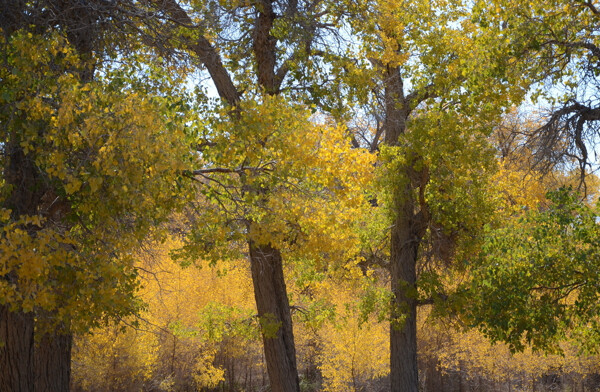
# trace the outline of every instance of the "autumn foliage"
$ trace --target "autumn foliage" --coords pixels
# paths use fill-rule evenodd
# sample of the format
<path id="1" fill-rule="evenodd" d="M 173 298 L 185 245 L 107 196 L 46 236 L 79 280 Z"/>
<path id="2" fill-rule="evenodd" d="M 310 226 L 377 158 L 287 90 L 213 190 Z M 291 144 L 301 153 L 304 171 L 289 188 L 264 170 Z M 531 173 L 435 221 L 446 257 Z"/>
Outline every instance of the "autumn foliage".
<path id="1" fill-rule="evenodd" d="M 594 152 L 600 134 L 598 6 L 595 1 L 401 1 L 379 0 L 63 1 L 3 2 L 0 11 L 0 358 L 0 392 L 135 391 L 185 391 L 360 392 L 596 390 L 599 386 L 600 255 L 597 164 Z"/>

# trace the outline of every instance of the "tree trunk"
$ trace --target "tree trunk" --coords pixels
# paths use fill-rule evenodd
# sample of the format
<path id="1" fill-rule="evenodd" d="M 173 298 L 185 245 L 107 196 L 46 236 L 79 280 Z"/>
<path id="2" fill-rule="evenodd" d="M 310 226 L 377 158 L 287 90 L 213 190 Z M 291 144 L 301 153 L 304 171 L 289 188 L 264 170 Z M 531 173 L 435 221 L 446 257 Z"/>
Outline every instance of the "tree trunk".
<path id="1" fill-rule="evenodd" d="M 463 374 L 462 361 L 459 361 L 459 392 L 466 392 L 464 391 Z"/>
<path id="2" fill-rule="evenodd" d="M 35 379 L 33 359 L 34 349 L 34 320 L 33 313 L 10 312 L 7 305 L 0 305 L 0 392 L 33 392 Z"/>
<path id="3" fill-rule="evenodd" d="M 418 392 L 417 339 L 417 333 L 416 270 L 417 252 L 419 245 L 419 239 L 415 237 L 412 218 L 413 208 L 410 185 L 406 185 L 405 194 L 399 196 L 405 199 L 398 210 L 391 236 L 390 272 L 393 297 L 392 304 L 392 322 L 390 330 L 391 368 L 391 392 Z"/>
<path id="4" fill-rule="evenodd" d="M 36 379 L 35 392 L 68 392 L 70 387 L 72 334 L 45 334 L 35 346 L 34 354 Z"/>
<path id="5" fill-rule="evenodd" d="M 391 232 L 390 245 L 390 269 L 391 287 L 393 296 L 392 303 L 390 337 L 390 372 L 391 392 L 418 392 L 417 337 L 416 319 L 417 311 L 416 284 L 416 266 L 418 250 L 422 236 L 422 217 L 415 214 L 416 206 L 413 194 L 413 186 L 411 178 L 411 167 L 403 167 L 396 175 L 402 178 L 393 180 L 394 209 L 395 217 Z M 410 103 L 404 95 L 403 81 L 398 67 L 385 67 L 385 113 L 384 125 L 385 133 L 385 145 L 398 146 L 400 136 L 406 132 L 406 123 L 411 111 Z"/>
<path id="6" fill-rule="evenodd" d="M 34 312 L 24 312 L 20 310 L 16 312 L 11 312 L 6 305 L 0 305 L 0 392 L 33 392 L 35 383 L 34 356 Z M 5 184 L 12 186 L 12 190 L 2 207 L 12 210 L 11 217 L 16 221 L 23 215 L 35 215 L 43 192 L 42 188 L 39 183 L 39 175 L 34 163 L 24 152 L 18 142 L 18 138 L 13 135 L 13 139 L 5 147 L 8 154 L 4 175 Z M 19 286 L 16 272 L 12 271 L 0 278 L 10 285 Z"/>
<path id="7" fill-rule="evenodd" d="M 297 371 L 295 350 L 290 309 L 283 273 L 282 259 L 279 251 L 268 245 L 257 245 L 251 240 L 249 244 L 251 269 L 258 315 L 261 323 L 265 358 L 272 392 L 299 392 L 299 380 Z"/>

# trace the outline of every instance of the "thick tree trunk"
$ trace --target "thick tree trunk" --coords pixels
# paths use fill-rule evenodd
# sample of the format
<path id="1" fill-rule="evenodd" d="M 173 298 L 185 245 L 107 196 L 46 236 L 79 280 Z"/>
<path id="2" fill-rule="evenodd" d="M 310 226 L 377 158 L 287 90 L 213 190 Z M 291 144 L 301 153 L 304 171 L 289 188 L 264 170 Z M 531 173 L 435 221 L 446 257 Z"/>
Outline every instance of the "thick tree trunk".
<path id="1" fill-rule="evenodd" d="M 42 337 L 40 341 L 36 343 L 34 352 L 35 364 L 35 375 L 36 381 L 35 388 L 35 392 L 68 392 L 70 387 L 72 334 L 47 334 Z"/>
<path id="2" fill-rule="evenodd" d="M 6 305 L 0 305 L 0 392 L 33 392 L 35 383 L 34 352 L 34 313 L 21 311 L 11 312 Z M 39 201 L 43 193 L 38 181 L 39 177 L 34 163 L 26 156 L 17 140 L 13 140 L 5 146 L 8 158 L 4 170 L 4 179 L 7 184 L 12 186 L 12 191 L 2 206 L 12 211 L 12 217 L 16 220 L 23 215 L 35 215 Z M 5 275 L 0 277 L 3 282 L 12 285 L 19 285 L 15 270 Z"/>
<path id="3" fill-rule="evenodd" d="M 295 349 L 290 308 L 284 279 L 281 253 L 269 245 L 257 245 L 251 241 L 249 245 L 250 249 L 250 258 L 252 277 L 258 313 L 263 329 L 263 339 L 265 358 L 272 392 L 299 392 L 299 380 L 297 370 Z"/>
<path id="4" fill-rule="evenodd" d="M 0 392 L 34 392 L 35 375 L 33 363 L 34 345 L 34 318 L 33 313 L 28 313 L 18 312 L 14 313 L 9 311 L 8 306 L 0 305 Z"/>
<path id="5" fill-rule="evenodd" d="M 390 336 L 390 374 L 391 392 L 418 392 L 417 336 L 416 320 L 417 314 L 417 285 L 416 266 L 419 247 L 424 231 L 425 215 L 424 211 L 417 212 L 417 206 L 413 192 L 416 187 L 423 189 L 425 183 L 423 178 L 417 179 L 410 164 L 398 170 L 397 176 L 401 177 L 400 184 L 393 185 L 395 221 L 391 231 L 390 248 L 390 269 L 391 287 L 393 295 L 392 304 Z M 407 97 L 404 93 L 403 82 L 399 67 L 389 67 L 385 69 L 384 78 L 385 118 L 384 122 L 385 142 L 388 146 L 398 146 L 401 135 L 405 134 L 408 119 L 418 94 L 415 92 Z"/>
<path id="6" fill-rule="evenodd" d="M 0 392 L 6 391 L 17 392 L 23 391 L 56 392 L 68 392 L 69 388 L 71 341 L 71 336 L 46 335 L 38 343 L 34 343 L 34 328 L 46 315 L 38 310 L 34 318 L 34 313 L 9 312 L 7 306 L 0 306 L 0 341 L 5 344 L 0 349 Z M 10 158 L 5 174 L 8 184 L 14 184 L 13 190 L 5 205 L 12 210 L 14 219 L 19 219 L 23 215 L 37 215 L 43 206 L 44 194 L 47 190 L 41 183 L 38 170 L 33 162 L 15 142 L 8 149 Z M 12 273 L 0 278 L 7 280 L 13 284 L 17 284 L 16 273 Z M 35 230 L 29 227 L 23 228 L 27 230 Z M 36 232 L 30 232 L 31 236 Z"/>
<path id="7" fill-rule="evenodd" d="M 392 321 L 390 331 L 390 340 L 391 392 L 418 392 L 417 339 L 416 317 L 417 313 L 416 290 L 416 265 L 419 240 L 413 228 L 413 203 L 410 194 L 410 185 L 407 185 L 404 190 L 406 194 L 398 196 L 403 199 L 400 203 L 391 235 L 390 274 L 393 297 L 392 308 Z"/>

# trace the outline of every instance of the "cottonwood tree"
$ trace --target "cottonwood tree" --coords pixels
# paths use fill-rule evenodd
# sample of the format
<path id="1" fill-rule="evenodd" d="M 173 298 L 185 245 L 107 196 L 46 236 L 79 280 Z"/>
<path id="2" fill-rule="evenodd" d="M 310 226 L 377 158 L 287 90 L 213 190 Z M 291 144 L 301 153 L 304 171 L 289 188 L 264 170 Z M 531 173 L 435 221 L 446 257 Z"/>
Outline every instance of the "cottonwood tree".
<path id="1" fill-rule="evenodd" d="M 523 96 L 523 90 L 500 84 L 484 59 L 496 56 L 485 49 L 486 38 L 471 20 L 469 7 L 464 4 L 441 1 L 416 3 L 379 1 L 365 3 L 352 27 L 363 43 L 359 52 L 363 60 L 347 64 L 341 73 L 356 82 L 353 75 L 363 74 L 362 83 L 358 85 L 373 101 L 373 136 L 369 144 L 370 150 L 380 150 L 382 185 L 377 200 L 389 210 L 390 228 L 389 266 L 392 295 L 390 339 L 391 353 L 391 391 L 418 391 L 416 316 L 419 304 L 437 302 L 444 297 L 439 272 L 444 270 L 442 260 L 453 260 L 452 252 L 474 242 L 471 239 L 493 212 L 485 191 L 495 168 L 494 156 L 486 138 L 510 100 Z M 437 260 L 438 268 L 419 267 L 419 260 Z"/>
<path id="2" fill-rule="evenodd" d="M 538 210 L 532 209 L 500 226 L 488 229 L 480 260 L 474 266 L 471 292 L 475 293 L 469 305 L 469 311 L 473 324 L 478 325 L 490 340 L 506 342 L 513 351 L 521 351 L 528 346 L 544 350 L 556 349 L 556 342 L 573 336 L 592 352 L 597 350 L 598 311 L 597 300 L 599 294 L 597 288 L 598 232 L 597 211 L 581 202 L 578 195 L 566 187 L 548 194 L 549 205 Z"/>
<path id="3" fill-rule="evenodd" d="M 213 119 L 204 136 L 215 145 L 202 153 L 206 167 L 191 172 L 201 183 L 199 187 L 201 196 L 196 208 L 198 224 L 194 227 L 181 255 L 188 259 L 194 257 L 216 262 L 220 259 L 249 256 L 259 319 L 262 327 L 266 361 L 273 390 L 286 390 L 294 385 L 279 384 L 273 370 L 269 361 L 275 361 L 283 352 L 272 347 L 287 333 L 292 334 L 290 313 L 283 273 L 283 261 L 301 258 L 314 258 L 324 268 L 336 260 L 346 261 L 353 253 L 357 241 L 352 230 L 353 220 L 364 202 L 362 191 L 369 179 L 373 159 L 366 151 L 352 149 L 344 129 L 337 126 L 316 123 L 310 117 L 310 112 L 301 106 L 291 106 L 279 98 L 264 97 L 262 103 L 242 102 L 239 106 L 240 112 L 233 118 Z M 286 353 L 291 362 L 294 352 L 292 342 L 283 340 L 288 346 Z M 291 369 L 283 369 L 294 374 Z"/>
<path id="4" fill-rule="evenodd" d="M 489 228 L 483 254 L 474 271 L 473 292 L 483 288 L 474 302 L 471 316 L 492 340 L 506 341 L 515 351 L 530 345 L 542 349 L 555 347 L 556 341 L 570 335 L 582 337 L 588 348 L 593 349 L 597 311 L 593 303 L 598 294 L 593 287 L 597 281 L 594 269 L 596 246 L 596 210 L 585 204 L 586 194 L 595 190 L 584 186 L 581 194 L 563 189 L 549 194 L 549 200 L 536 208 L 525 211 Z M 557 1 L 542 3 L 498 1 L 487 4 L 476 3 L 477 21 L 490 35 L 499 37 L 490 49 L 504 54 L 498 58 L 495 67 L 506 82 L 528 89 L 534 101 L 545 107 L 545 115 L 539 118 L 539 125 L 523 135 L 524 143 L 531 152 L 533 168 L 542 172 L 559 173 L 566 178 L 575 174 L 579 176 L 578 186 L 590 184 L 590 173 L 594 168 L 593 159 L 598 129 L 598 64 L 599 58 L 597 29 L 599 13 L 594 1 L 563 2 Z"/>
<path id="5" fill-rule="evenodd" d="M 318 126 L 304 109 L 285 103 L 295 92 L 304 91 L 311 86 L 314 53 L 329 39 L 337 38 L 334 24 L 336 16 L 329 11 L 329 3 L 321 1 L 278 1 L 264 0 L 253 2 L 226 1 L 182 2 L 171 0 L 143 2 L 157 15 L 156 23 L 148 20 L 140 30 L 155 46 L 175 55 L 182 55 L 192 67 L 207 71 L 226 109 L 213 117 L 213 123 L 206 125 L 207 134 L 198 140 L 198 151 L 206 164 L 190 174 L 205 184 L 199 188 L 212 204 L 210 208 L 216 216 L 229 216 L 230 222 L 215 224 L 215 234 L 224 236 L 227 240 L 244 243 L 248 250 L 259 317 L 272 328 L 264 334 L 265 355 L 271 386 L 274 391 L 298 391 L 299 387 L 289 303 L 284 279 L 282 253 L 287 246 L 308 248 L 304 231 L 316 222 L 317 217 L 323 217 L 327 223 L 333 220 L 313 205 L 306 204 L 307 198 L 330 199 L 351 193 L 350 172 L 356 173 L 356 184 L 363 183 L 361 169 L 351 169 L 343 175 L 340 164 L 354 157 L 362 162 L 361 154 L 349 152 L 349 146 L 338 137 L 345 131 L 329 125 Z M 196 247 L 208 246 L 212 243 L 199 238 Z M 302 193 L 305 197 L 298 210 L 294 203 Z M 315 164 L 333 165 L 330 169 L 318 168 Z M 291 216 L 281 216 L 281 211 L 287 209 Z M 315 222 L 302 221 L 303 214 Z M 201 220 L 196 228 L 203 229 Z"/>
<path id="6" fill-rule="evenodd" d="M 134 312 L 138 306 L 134 298 L 136 283 L 131 253 L 142 240 L 177 205 L 176 172 L 185 170 L 184 159 L 187 153 L 180 106 L 165 97 L 164 76 L 141 64 L 142 56 L 125 61 L 123 69 L 116 69 L 102 58 L 102 48 L 94 44 L 102 39 L 103 9 L 87 4 L 45 2 L 37 5 L 26 2 L 15 2 L 2 9 L 1 119 L 2 207 L 0 303 L 0 370 L 0 385 L 14 391 L 52 390 L 65 391 L 69 389 L 71 336 L 110 317 L 119 317 Z"/>

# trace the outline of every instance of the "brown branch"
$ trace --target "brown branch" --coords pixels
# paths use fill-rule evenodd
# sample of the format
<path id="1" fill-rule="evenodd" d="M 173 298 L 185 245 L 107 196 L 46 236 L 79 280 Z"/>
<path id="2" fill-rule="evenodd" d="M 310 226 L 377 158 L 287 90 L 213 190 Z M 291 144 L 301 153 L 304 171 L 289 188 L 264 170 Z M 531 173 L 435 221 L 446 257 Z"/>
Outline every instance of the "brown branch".
<path id="1" fill-rule="evenodd" d="M 589 0 L 583 3 L 584 5 L 585 6 L 591 10 L 593 14 L 598 15 L 599 13 L 598 9 L 595 6 L 592 2 L 592 0 Z"/>
<path id="2" fill-rule="evenodd" d="M 558 286 L 539 286 L 531 287 L 530 291 L 559 291 L 567 288 L 569 293 L 575 289 L 576 289 L 583 286 L 586 282 L 585 281 L 583 282 L 575 282 L 562 285 Z"/>
<path id="3" fill-rule="evenodd" d="M 198 169 L 191 172 L 195 175 L 198 175 L 214 173 L 238 173 L 239 171 L 238 169 L 220 168 L 211 168 L 207 169 Z"/>
<path id="4" fill-rule="evenodd" d="M 447 301 L 448 299 L 448 295 L 443 293 L 436 293 L 434 297 L 431 297 L 423 299 L 417 301 L 417 306 L 432 305 L 437 301 Z"/>
<path id="5" fill-rule="evenodd" d="M 575 42 L 560 41 L 553 39 L 555 40 L 550 40 L 544 43 L 546 45 L 555 45 L 571 49 L 576 48 L 583 48 L 589 50 L 593 56 L 600 60 L 600 48 L 593 44 L 588 42 L 575 41 Z"/>
<path id="6" fill-rule="evenodd" d="M 228 72 L 223 65 L 220 55 L 205 36 L 199 35 L 195 42 L 188 38 L 185 43 L 188 49 L 196 54 L 198 58 L 207 69 L 221 98 L 228 102 L 231 105 L 235 107 L 240 100 L 241 95 L 235 86 Z M 153 0 L 152 2 L 160 9 L 166 11 L 174 21 L 183 26 L 194 26 L 193 21 L 184 9 L 174 0 Z"/>
<path id="7" fill-rule="evenodd" d="M 297 311 L 304 314 L 308 314 L 308 313 L 307 309 L 301 306 L 295 305 L 290 305 L 289 307 L 292 312 Z"/>
<path id="8" fill-rule="evenodd" d="M 380 124 L 379 117 L 375 120 L 377 121 L 376 132 L 374 137 L 370 146 L 370 152 L 374 152 L 377 151 L 379 145 L 379 141 L 383 133 L 384 129 L 384 127 Z"/>
<path id="9" fill-rule="evenodd" d="M 241 166 L 237 168 L 227 168 L 219 167 L 202 169 L 198 169 L 191 172 L 194 175 L 202 175 L 214 173 L 235 173 L 240 174 L 247 171 L 254 172 L 269 172 L 273 170 L 272 166 L 273 167 L 276 163 L 276 161 L 270 161 L 258 166 Z"/>
<path id="10" fill-rule="evenodd" d="M 409 108 L 409 112 L 413 110 L 422 102 L 428 99 L 437 97 L 437 93 L 435 91 L 435 84 L 429 84 L 420 89 L 414 91 L 409 94 L 405 99 L 405 106 Z"/>

